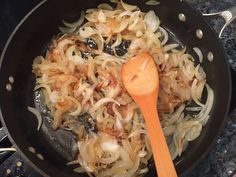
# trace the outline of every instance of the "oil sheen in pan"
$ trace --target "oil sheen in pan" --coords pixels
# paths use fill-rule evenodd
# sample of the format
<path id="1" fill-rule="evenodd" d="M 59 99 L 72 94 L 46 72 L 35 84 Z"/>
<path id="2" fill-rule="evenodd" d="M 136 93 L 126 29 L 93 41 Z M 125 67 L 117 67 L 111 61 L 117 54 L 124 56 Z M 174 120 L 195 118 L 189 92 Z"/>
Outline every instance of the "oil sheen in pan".
<path id="1" fill-rule="evenodd" d="M 72 133 L 63 129 L 53 130 L 52 125 L 52 118 L 51 118 L 49 109 L 46 106 L 44 101 L 44 97 L 43 93 L 41 89 L 39 89 L 34 92 L 34 100 L 36 108 L 41 114 L 43 121 L 43 123 L 39 132 L 37 132 L 42 138 L 44 141 L 43 145 L 48 147 L 43 147 L 46 148 L 50 148 L 45 151 L 48 152 L 54 151 L 53 155 L 62 157 L 64 159 L 65 163 L 73 160 L 75 157 L 77 153 L 77 145 L 76 136 Z"/>

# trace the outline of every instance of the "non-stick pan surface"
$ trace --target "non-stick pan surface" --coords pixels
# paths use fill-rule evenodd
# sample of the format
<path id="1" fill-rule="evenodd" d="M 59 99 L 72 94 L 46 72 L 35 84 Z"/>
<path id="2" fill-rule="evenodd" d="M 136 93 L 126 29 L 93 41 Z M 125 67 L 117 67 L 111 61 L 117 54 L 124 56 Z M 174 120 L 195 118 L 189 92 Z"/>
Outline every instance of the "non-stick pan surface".
<path id="1" fill-rule="evenodd" d="M 66 165 L 67 161 L 73 158 L 73 152 L 70 151 L 76 141 L 73 135 L 62 130 L 54 131 L 51 130 L 47 110 L 43 107 L 42 100 L 37 97 L 40 93 L 34 93 L 35 78 L 32 72 L 32 63 L 35 56 L 43 54 L 53 36 L 59 33 L 58 27 L 62 25 L 62 20 L 72 21 L 78 18 L 81 11 L 93 7 L 103 2 L 110 2 L 103 0 L 90 0 L 86 1 L 78 0 L 48 0 L 41 3 L 28 14 L 18 26 L 11 36 L 3 52 L 1 59 L 0 82 L 0 90 L 1 119 L 8 132 L 12 142 L 22 154 L 38 172 L 44 176 L 58 176 L 62 177 L 85 176 L 76 174 Z M 210 28 L 199 13 L 182 1 L 176 0 L 160 0 L 160 5 L 156 6 L 146 6 L 144 0 L 134 0 L 129 3 L 138 5 L 142 11 L 154 10 L 162 22 L 162 26 L 168 30 L 171 36 L 171 40 L 179 43 L 183 46 L 187 46 L 187 51 L 197 57 L 192 50 L 193 47 L 199 47 L 203 52 L 205 59 L 208 52 L 211 51 L 215 57 L 212 63 L 204 59 L 203 66 L 207 75 L 207 79 L 214 91 L 215 99 L 210 119 L 204 128 L 199 138 L 190 144 L 186 151 L 182 156 L 174 161 L 179 175 L 189 170 L 209 151 L 212 144 L 216 138 L 224 122 L 228 111 L 231 93 L 231 83 L 230 72 L 224 52 L 216 34 Z M 42 111 L 44 118 L 44 124 L 39 132 L 36 131 L 37 121 L 33 115 L 27 111 L 27 106 L 35 106 Z M 155 169 L 150 164 L 150 172 L 145 176 L 156 176 Z M 197 37 L 196 32 L 199 28 L 204 33 L 202 38 Z M 186 18 L 185 22 L 179 20 L 179 14 L 184 14 Z M 35 147 L 37 153 L 34 154 L 27 149 L 30 147 Z M 41 160 L 37 157 L 38 152 L 45 158 Z M 9 77 L 14 77 L 14 84 L 9 81 Z"/>

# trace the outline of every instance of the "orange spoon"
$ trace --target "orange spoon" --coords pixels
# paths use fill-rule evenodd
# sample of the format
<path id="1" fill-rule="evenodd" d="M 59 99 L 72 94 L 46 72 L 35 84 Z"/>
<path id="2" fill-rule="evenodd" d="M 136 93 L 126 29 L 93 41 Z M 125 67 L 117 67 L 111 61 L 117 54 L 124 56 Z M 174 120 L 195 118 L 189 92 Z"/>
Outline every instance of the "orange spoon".
<path id="1" fill-rule="evenodd" d="M 123 83 L 126 89 L 135 101 L 139 106 L 144 116 L 151 143 L 152 150 L 155 163 L 158 175 L 158 177 L 177 177 L 177 175 L 169 151 L 161 126 L 158 115 L 157 110 L 157 98 L 159 86 L 159 78 L 156 66 L 150 54 L 146 53 L 143 53 L 130 59 L 127 63 L 123 65 L 121 72 Z"/>

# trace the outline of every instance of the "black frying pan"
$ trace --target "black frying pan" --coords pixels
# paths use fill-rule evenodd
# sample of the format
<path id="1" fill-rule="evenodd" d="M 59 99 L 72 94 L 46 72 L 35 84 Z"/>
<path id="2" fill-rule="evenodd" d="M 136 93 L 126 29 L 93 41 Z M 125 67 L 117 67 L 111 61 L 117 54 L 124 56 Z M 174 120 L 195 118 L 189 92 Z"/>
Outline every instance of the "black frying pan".
<path id="1" fill-rule="evenodd" d="M 25 17 L 12 34 L 1 56 L 0 84 L 0 90 L 1 120 L 6 129 L 10 139 L 13 144 L 26 160 L 31 164 L 33 168 L 43 176 L 64 177 L 87 176 L 75 173 L 65 164 L 72 159 L 75 153 L 71 150 L 75 141 L 75 137 L 70 133 L 63 130 L 53 131 L 50 126 L 50 122 L 46 108 L 42 104 L 43 100 L 39 98 L 40 92 L 34 92 L 35 78 L 32 72 L 32 63 L 35 56 L 44 54 L 45 50 L 53 36 L 59 33 L 58 27 L 62 25 L 61 21 L 64 19 L 70 21 L 76 20 L 80 14 L 81 10 L 93 7 L 103 2 L 109 2 L 104 0 L 89 0 L 85 1 L 79 0 L 45 0 L 36 7 Z M 231 94 L 231 82 L 230 71 L 224 51 L 218 38 L 214 31 L 208 25 L 200 14 L 181 0 L 160 0 L 160 5 L 156 6 L 149 6 L 145 5 L 145 0 L 132 0 L 130 4 L 137 4 L 144 11 L 151 10 L 155 10 L 162 22 L 162 25 L 171 33 L 171 39 L 183 45 L 187 46 L 187 51 L 194 55 L 192 48 L 197 46 L 202 49 L 205 59 L 209 51 L 213 52 L 214 58 L 212 63 L 204 60 L 203 65 L 207 75 L 208 82 L 214 90 L 215 96 L 214 104 L 210 119 L 204 128 L 200 137 L 189 145 L 186 152 L 179 158 L 174 161 L 178 174 L 180 175 L 193 168 L 208 151 L 215 140 L 226 118 L 229 106 Z M 27 106 L 35 106 L 41 111 L 44 118 L 44 122 L 41 130 L 37 133 L 37 121 L 33 115 L 27 111 Z M 150 163 L 150 172 L 145 176 L 156 176 L 155 167 Z M 202 39 L 196 36 L 196 29 L 200 29 L 203 33 Z M 184 13 L 186 21 L 179 20 L 179 15 Z M 36 153 L 29 152 L 29 147 L 35 147 Z M 39 152 L 44 158 L 43 160 L 36 156 Z"/>

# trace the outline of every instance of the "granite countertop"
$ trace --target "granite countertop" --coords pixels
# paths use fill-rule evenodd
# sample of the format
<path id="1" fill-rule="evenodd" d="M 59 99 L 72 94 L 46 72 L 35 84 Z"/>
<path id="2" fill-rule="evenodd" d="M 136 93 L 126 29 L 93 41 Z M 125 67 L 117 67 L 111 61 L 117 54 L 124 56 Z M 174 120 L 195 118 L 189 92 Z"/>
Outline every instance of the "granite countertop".
<path id="1" fill-rule="evenodd" d="M 184 175 L 183 177 L 236 177 L 236 127 L 236 100 L 234 91 L 233 89 L 232 103 L 231 110 L 229 114 L 229 117 L 220 135 L 211 152 L 190 172 Z M 231 66 L 232 70 L 233 87 L 235 88 L 236 80 L 236 20 L 228 26 L 225 30 L 222 36 L 221 40 L 227 54 L 228 60 Z M 236 4 L 236 0 L 185 0 L 195 7 L 202 13 L 208 13 L 217 12 L 228 8 Z M 16 16 L 17 18 L 10 18 L 7 25 L 11 31 L 14 27 L 19 21 L 21 17 L 22 19 L 24 14 L 21 13 L 21 16 Z M 210 23 L 218 32 L 223 25 L 222 20 L 219 19 L 209 20 L 209 25 Z M 10 33 L 9 31 L 3 34 L 3 29 L 2 31 L 0 27 L 0 39 L 5 41 Z M 22 4 L 29 2 L 29 0 L 23 0 L 20 2 L 14 1 L 20 5 L 15 7 L 20 8 Z M 13 9 L 10 7 L 1 7 L 1 2 L 4 6 L 8 3 L 3 4 L 8 0 L 1 0 L 0 5 L 0 12 L 2 8 L 8 8 Z M 31 4 L 33 1 L 36 5 L 41 0 L 31 0 Z M 3 20 L 1 15 L 0 21 Z M 31 9 L 28 7 L 28 11 Z M 16 11 L 14 14 L 17 15 Z M 7 14 L 4 15 L 7 17 Z"/>

